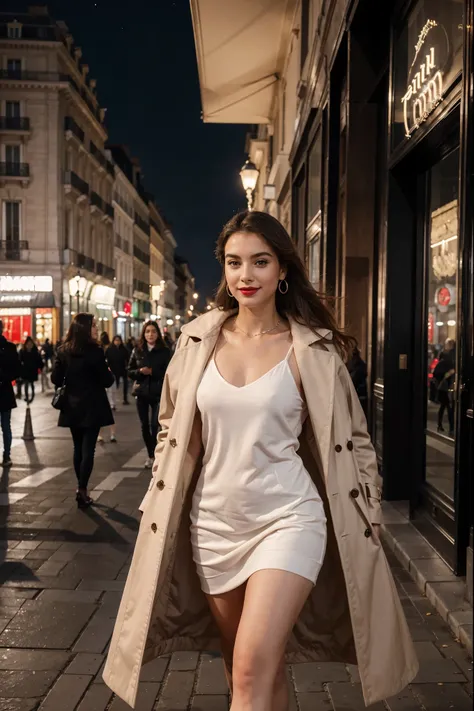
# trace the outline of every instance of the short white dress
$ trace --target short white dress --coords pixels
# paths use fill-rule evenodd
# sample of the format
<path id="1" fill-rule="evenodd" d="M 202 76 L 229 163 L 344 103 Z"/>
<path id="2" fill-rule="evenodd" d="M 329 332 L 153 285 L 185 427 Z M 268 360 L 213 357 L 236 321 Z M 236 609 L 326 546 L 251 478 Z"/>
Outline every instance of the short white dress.
<path id="1" fill-rule="evenodd" d="M 297 451 L 306 410 L 289 365 L 292 346 L 286 358 L 257 380 L 243 387 L 233 386 L 222 377 L 213 358 L 206 369 L 197 392 L 197 404 L 201 414 L 204 450 L 203 467 L 193 496 L 190 527 L 193 556 L 202 589 L 206 594 L 219 595 L 242 585 L 256 570 L 279 569 L 295 573 L 315 583 L 322 565 L 326 548 L 326 519 L 322 500 Z"/>

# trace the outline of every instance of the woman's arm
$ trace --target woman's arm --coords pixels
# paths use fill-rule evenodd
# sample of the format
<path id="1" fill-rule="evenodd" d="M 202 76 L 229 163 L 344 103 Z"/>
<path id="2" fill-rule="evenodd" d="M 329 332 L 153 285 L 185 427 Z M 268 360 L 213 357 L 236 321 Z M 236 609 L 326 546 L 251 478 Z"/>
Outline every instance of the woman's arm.
<path id="1" fill-rule="evenodd" d="M 129 360 L 127 372 L 128 372 L 128 377 L 133 380 L 137 380 L 140 375 L 137 358 L 136 350 L 134 349 Z"/>
<path id="2" fill-rule="evenodd" d="M 51 374 L 51 380 L 54 385 L 60 387 L 63 383 L 64 379 L 66 370 L 64 361 L 58 353 L 55 358 Z"/>
<path id="3" fill-rule="evenodd" d="M 105 354 L 102 348 L 98 348 L 97 351 L 97 366 L 96 364 L 100 384 L 104 387 L 107 388 L 111 387 L 115 382 L 115 378 L 112 372 L 108 366 L 106 359 Z"/>
<path id="4" fill-rule="evenodd" d="M 381 491 L 377 484 L 378 478 L 378 469 L 375 451 L 368 433 L 366 418 L 349 374 L 344 364 L 340 369 L 339 376 L 346 392 L 351 419 L 352 439 L 355 454 L 361 478 L 365 486 L 370 514 L 370 523 L 375 524 L 380 524 L 382 515 L 381 504 Z"/>

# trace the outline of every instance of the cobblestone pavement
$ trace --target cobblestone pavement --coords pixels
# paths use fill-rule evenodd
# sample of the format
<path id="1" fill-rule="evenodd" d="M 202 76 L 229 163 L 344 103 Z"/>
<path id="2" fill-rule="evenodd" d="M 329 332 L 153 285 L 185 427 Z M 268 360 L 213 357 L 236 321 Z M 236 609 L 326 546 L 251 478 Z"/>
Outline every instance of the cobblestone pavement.
<path id="1" fill-rule="evenodd" d="M 56 429 L 56 414 L 49 405 L 50 397 L 39 395 L 32 408 L 35 441 L 26 443 L 17 438 L 23 433 L 24 403 L 14 412 L 14 468 L 2 472 L 0 495 L 0 711 L 124 711 L 129 707 L 113 695 L 101 680 L 101 673 L 138 527 L 139 513 L 137 508 L 148 483 L 149 472 L 141 469 L 144 457 L 134 405 L 118 409 L 118 442 L 99 445 L 92 485 L 98 503 L 87 512 L 76 511 L 69 431 Z M 376 711 L 465 711 L 472 709 L 472 664 L 447 627 L 396 560 L 388 554 L 422 665 L 414 684 L 397 697 L 371 707 Z M 137 711 L 170 710 L 227 711 L 228 695 L 219 654 L 177 653 L 148 664 L 143 670 L 137 704 Z M 357 668 L 338 664 L 305 663 L 288 668 L 292 688 L 291 711 L 358 711 L 364 709 Z"/>

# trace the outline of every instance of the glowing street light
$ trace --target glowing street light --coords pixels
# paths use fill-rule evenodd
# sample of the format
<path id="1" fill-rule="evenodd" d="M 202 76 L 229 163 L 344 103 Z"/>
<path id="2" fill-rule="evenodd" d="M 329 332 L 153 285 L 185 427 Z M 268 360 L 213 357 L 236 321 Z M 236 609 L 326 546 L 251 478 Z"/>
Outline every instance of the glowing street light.
<path id="1" fill-rule="evenodd" d="M 248 209 L 252 211 L 253 203 L 253 193 L 255 189 L 259 175 L 259 171 L 254 163 L 248 159 L 242 168 L 240 172 L 241 181 L 246 194 L 247 199 Z"/>

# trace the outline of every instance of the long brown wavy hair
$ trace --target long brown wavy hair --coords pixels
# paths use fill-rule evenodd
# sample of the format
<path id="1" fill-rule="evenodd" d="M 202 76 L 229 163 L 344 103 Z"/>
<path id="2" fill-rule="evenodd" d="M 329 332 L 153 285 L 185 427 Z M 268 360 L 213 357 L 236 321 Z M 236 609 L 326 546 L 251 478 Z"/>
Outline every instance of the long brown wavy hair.
<path id="1" fill-rule="evenodd" d="M 332 341 L 344 359 L 352 350 L 356 341 L 342 332 L 338 325 L 331 306 L 335 300 L 315 290 L 310 282 L 304 265 L 296 250 L 294 243 L 288 233 L 278 220 L 269 214 L 257 211 L 243 211 L 232 217 L 224 227 L 217 241 L 216 256 L 222 267 L 222 277 L 216 295 L 216 306 L 224 311 L 236 308 L 237 301 L 226 292 L 227 283 L 225 276 L 225 249 L 228 239 L 237 232 L 257 234 L 265 240 L 275 253 L 282 268 L 287 270 L 286 280 L 289 288 L 285 295 L 276 290 L 276 309 L 282 316 L 291 317 L 298 323 L 314 330 L 322 328 L 330 330 L 333 335 Z"/>

